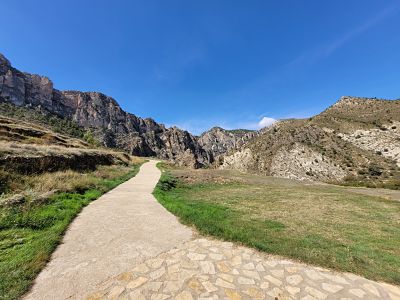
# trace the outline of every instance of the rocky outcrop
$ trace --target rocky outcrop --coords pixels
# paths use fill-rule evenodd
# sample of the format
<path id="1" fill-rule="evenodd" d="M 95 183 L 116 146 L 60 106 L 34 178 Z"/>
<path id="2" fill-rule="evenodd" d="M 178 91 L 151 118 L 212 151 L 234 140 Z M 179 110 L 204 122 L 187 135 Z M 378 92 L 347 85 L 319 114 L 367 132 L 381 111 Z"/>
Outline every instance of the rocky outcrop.
<path id="1" fill-rule="evenodd" d="M 347 175 L 346 171 L 332 161 L 330 158 L 326 157 L 321 153 L 311 148 L 299 143 L 296 143 L 289 148 L 283 147 L 275 154 L 271 164 L 270 172 L 272 176 L 301 180 L 315 180 L 316 177 L 321 181 L 328 181 L 333 179 L 338 180 L 342 180 Z"/>
<path id="2" fill-rule="evenodd" d="M 226 154 L 232 151 L 240 149 L 245 143 L 255 137 L 258 133 L 257 131 L 241 129 L 233 130 L 226 130 L 220 127 L 213 127 L 213 128 L 203 133 L 198 139 L 200 146 L 204 148 L 211 156 L 212 154 L 212 159 L 218 161 L 221 156 Z"/>
<path id="3" fill-rule="evenodd" d="M 186 131 L 175 128 L 168 128 L 149 118 L 144 119 L 124 111 L 113 98 L 98 92 L 60 91 L 54 88 L 52 82 L 46 77 L 22 72 L 12 67 L 10 63 L 4 56 L 0 54 L 0 102 L 5 102 L 20 106 L 40 108 L 50 113 L 66 119 L 73 120 L 79 125 L 87 129 L 91 129 L 105 146 L 123 149 L 135 155 L 144 156 L 155 156 L 163 159 L 178 160 L 180 164 L 189 165 L 193 167 L 199 167 L 209 163 L 211 156 L 199 144 L 196 138 Z"/>
<path id="4" fill-rule="evenodd" d="M 359 129 L 349 134 L 341 133 L 338 134 L 342 139 L 351 143 L 362 149 L 368 150 L 393 160 L 396 162 L 398 167 L 400 167 L 400 122 L 395 121 L 389 124 L 384 124 L 379 128 L 371 128 L 367 130 Z"/>
<path id="5" fill-rule="evenodd" d="M 242 172 L 247 172 L 250 170 L 254 170 L 254 165 L 256 162 L 255 157 L 251 150 L 248 148 L 243 148 L 242 150 L 236 151 L 230 155 L 225 155 L 227 156 L 222 157 L 221 162 L 222 163 L 219 168 L 222 169 L 231 169 L 238 170 Z"/>
<path id="6" fill-rule="evenodd" d="M 363 183 L 371 181 L 375 182 L 400 181 L 399 167 L 400 163 L 400 100 L 385 100 L 370 98 L 342 97 L 339 101 L 320 114 L 309 119 L 280 121 L 263 130 L 236 152 L 222 158 L 219 168 L 224 169 L 235 169 L 248 172 L 304 180 L 312 180 L 329 182 L 354 181 Z"/>

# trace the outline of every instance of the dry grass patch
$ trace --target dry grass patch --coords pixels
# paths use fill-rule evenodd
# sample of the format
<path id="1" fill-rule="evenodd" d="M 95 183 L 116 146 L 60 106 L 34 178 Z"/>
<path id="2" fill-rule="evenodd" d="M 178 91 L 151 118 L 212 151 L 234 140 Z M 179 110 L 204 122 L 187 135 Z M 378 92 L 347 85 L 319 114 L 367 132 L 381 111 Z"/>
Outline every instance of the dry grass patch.
<path id="1" fill-rule="evenodd" d="M 98 166 L 93 172 L 79 172 L 71 170 L 52 172 L 48 172 L 40 174 L 24 175 L 15 174 L 6 172 L 3 176 L 7 176 L 7 186 L 3 188 L 3 192 L 0 196 L 0 203 L 5 202 L 10 198 L 17 194 L 24 198 L 24 202 L 34 201 L 44 195 L 48 195 L 55 192 L 60 192 L 83 191 L 96 186 L 101 180 L 109 180 L 118 177 L 122 174 L 127 174 L 132 170 L 132 166 L 139 165 L 145 161 L 142 158 L 132 157 L 131 162 L 129 165 Z"/>

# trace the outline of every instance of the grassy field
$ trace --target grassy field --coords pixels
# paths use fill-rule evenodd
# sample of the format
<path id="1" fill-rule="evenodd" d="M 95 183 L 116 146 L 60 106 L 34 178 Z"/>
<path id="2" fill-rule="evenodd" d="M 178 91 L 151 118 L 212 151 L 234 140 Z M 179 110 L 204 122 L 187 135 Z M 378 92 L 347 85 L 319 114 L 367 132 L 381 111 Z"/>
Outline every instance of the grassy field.
<path id="1" fill-rule="evenodd" d="M 27 291 L 38 273 L 44 267 L 50 256 L 62 238 L 63 234 L 70 223 L 82 208 L 109 190 L 136 175 L 143 161 L 137 160 L 133 165 L 129 166 L 116 165 L 112 166 L 101 166 L 95 171 L 82 174 L 74 171 L 64 171 L 28 176 L 17 176 L 10 180 L 8 189 L 16 192 L 21 191 L 30 191 L 26 196 L 28 200 L 19 205 L 3 206 L 0 211 L 0 299 L 17 299 Z M 56 191 L 48 198 L 40 201 L 30 195 L 35 195 L 48 191 Z"/>
<path id="2" fill-rule="evenodd" d="M 154 193 L 159 202 L 170 211 L 178 216 L 183 223 L 193 225 L 202 233 L 227 240 L 239 242 L 269 253 L 288 257 L 308 263 L 342 271 L 352 272 L 374 280 L 380 280 L 400 285 L 400 202 L 354 192 L 344 187 L 316 184 L 309 184 L 283 179 L 240 174 L 232 171 L 208 170 L 184 170 L 172 169 L 165 165 L 159 165 L 164 171 Z"/>

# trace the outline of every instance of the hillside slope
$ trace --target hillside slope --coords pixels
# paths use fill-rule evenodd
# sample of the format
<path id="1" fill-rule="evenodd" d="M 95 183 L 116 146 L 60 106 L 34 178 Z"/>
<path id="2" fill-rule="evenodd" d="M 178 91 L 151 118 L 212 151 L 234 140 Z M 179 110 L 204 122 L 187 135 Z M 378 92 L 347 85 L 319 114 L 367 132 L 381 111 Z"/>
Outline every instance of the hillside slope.
<path id="1" fill-rule="evenodd" d="M 310 119 L 292 120 L 283 120 L 263 130 L 258 137 L 250 141 L 238 151 L 225 157 L 219 167 L 223 169 L 237 169 L 248 172 L 304 180 L 371 182 L 389 182 L 399 180 L 400 152 L 400 100 L 380 100 L 368 98 L 342 97 L 338 102 L 320 114 Z"/>
<path id="2" fill-rule="evenodd" d="M 53 172 L 63 170 L 93 170 L 100 165 L 128 164 L 130 160 L 130 156 L 125 153 L 95 147 L 79 139 L 55 132 L 39 125 L 11 118 L 0 116 L 0 171 L 5 172 L 24 175 L 37 174 L 45 172 Z"/>

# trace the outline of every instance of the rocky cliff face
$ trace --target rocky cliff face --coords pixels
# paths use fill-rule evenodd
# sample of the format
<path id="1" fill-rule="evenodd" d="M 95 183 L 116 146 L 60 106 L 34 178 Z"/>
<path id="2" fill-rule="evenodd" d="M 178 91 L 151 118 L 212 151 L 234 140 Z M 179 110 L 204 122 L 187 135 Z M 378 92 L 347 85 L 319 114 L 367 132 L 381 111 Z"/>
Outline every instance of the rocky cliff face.
<path id="1" fill-rule="evenodd" d="M 151 119 L 144 119 L 123 111 L 114 99 L 101 93 L 96 92 L 62 91 L 54 89 L 52 81 L 46 77 L 22 72 L 12 67 L 10 63 L 4 56 L 0 54 L 0 102 L 5 102 L 20 106 L 40 108 L 57 116 L 75 121 L 79 125 L 87 129 L 91 129 L 106 147 L 114 147 L 126 150 L 135 155 L 146 156 L 156 156 L 163 159 L 177 160 L 180 164 L 195 167 L 199 167 L 210 162 L 210 154 L 201 147 L 194 136 L 188 132 L 175 128 L 167 128 Z"/>
<path id="2" fill-rule="evenodd" d="M 320 114 L 310 119 L 296 120 L 283 120 L 261 131 L 258 136 L 252 139 L 236 152 L 224 157 L 219 167 L 223 169 L 238 169 L 243 171 L 302 180 L 335 181 L 355 181 L 361 183 L 370 182 L 400 182 L 400 125 L 400 100 L 382 100 L 371 98 L 342 97 L 339 101 Z"/>
<path id="3" fill-rule="evenodd" d="M 214 160 L 217 161 L 224 155 L 232 151 L 240 149 L 246 142 L 257 136 L 258 132 L 256 131 L 240 129 L 234 130 L 226 130 L 220 127 L 214 127 L 208 131 L 204 132 L 198 139 L 199 144 L 209 153 L 212 154 Z"/>

